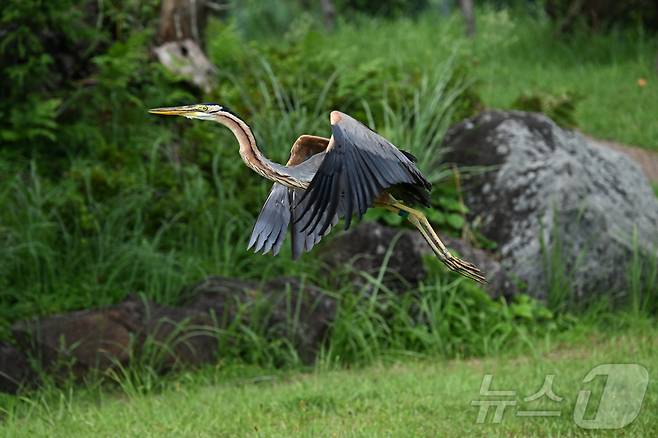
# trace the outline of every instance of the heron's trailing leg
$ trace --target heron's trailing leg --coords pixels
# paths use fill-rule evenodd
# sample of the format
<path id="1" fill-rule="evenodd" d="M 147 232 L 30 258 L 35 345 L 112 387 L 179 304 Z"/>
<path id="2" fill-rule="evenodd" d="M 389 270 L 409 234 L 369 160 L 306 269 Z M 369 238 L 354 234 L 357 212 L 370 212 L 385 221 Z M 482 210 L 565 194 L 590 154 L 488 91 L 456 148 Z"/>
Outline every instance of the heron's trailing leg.
<path id="1" fill-rule="evenodd" d="M 401 214 L 418 229 L 430 246 L 438 258 L 450 269 L 476 281 L 482 283 L 486 283 L 486 280 L 478 268 L 472 264 L 456 257 L 451 254 L 440 239 L 431 226 L 425 215 L 420 211 L 416 210 L 396 201 L 391 198 L 383 202 L 377 203 L 381 206 L 397 214 Z"/>

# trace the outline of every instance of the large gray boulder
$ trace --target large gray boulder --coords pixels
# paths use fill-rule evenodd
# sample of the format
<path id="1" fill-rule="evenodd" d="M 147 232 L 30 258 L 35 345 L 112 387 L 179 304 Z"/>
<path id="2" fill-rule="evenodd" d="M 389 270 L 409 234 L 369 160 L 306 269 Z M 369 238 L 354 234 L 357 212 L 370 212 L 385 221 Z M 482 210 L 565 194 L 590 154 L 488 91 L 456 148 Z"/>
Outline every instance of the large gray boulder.
<path id="1" fill-rule="evenodd" d="M 658 202 L 645 176 L 634 162 L 617 151 L 594 146 L 581 134 L 560 128 L 544 115 L 520 112 L 490 111 L 452 127 L 443 142 L 448 151 L 447 160 L 460 166 L 484 166 L 488 171 L 467 180 L 465 187 L 466 202 L 470 209 L 471 217 L 484 235 L 498 243 L 503 267 L 527 285 L 527 292 L 539 298 L 545 298 L 549 287 L 550 272 L 556 273 L 563 267 L 569 280 L 565 283 L 576 296 L 623 291 L 635 231 L 640 251 L 653 252 L 658 244 Z M 559 248 L 558 257 L 547 257 L 554 248 Z"/>

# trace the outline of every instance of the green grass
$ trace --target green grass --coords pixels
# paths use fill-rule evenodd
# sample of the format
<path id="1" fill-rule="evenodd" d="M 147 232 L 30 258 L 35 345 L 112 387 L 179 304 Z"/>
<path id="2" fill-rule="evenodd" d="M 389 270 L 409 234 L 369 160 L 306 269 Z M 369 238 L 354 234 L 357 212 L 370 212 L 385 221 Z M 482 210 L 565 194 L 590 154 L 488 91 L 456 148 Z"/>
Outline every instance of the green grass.
<path id="1" fill-rule="evenodd" d="M 527 76 L 521 77 L 512 74 L 513 70 L 505 71 L 494 65 L 490 71 L 482 74 L 487 84 L 483 89 L 483 97 L 489 106 L 500 108 L 509 108 L 515 93 L 533 92 L 537 90 L 559 95 L 575 91 L 579 101 L 576 105 L 575 119 L 578 129 L 594 137 L 610 140 L 651 150 L 658 151 L 658 122 L 651 116 L 652 112 L 658 110 L 655 103 L 658 98 L 658 79 L 655 74 L 649 73 L 651 62 L 633 61 L 622 61 L 630 65 L 626 68 L 616 64 L 598 67 L 592 69 L 582 66 L 541 66 L 527 65 Z M 651 78 L 652 84 L 645 89 L 638 87 L 635 83 L 638 77 L 646 77 L 648 74 Z M 601 106 L 611 106 L 618 109 L 618 112 L 611 113 Z M 560 80 L 550 79 L 561 70 L 564 74 Z M 514 79 L 516 83 L 507 85 L 499 83 Z M 607 85 L 611 83 L 617 84 L 611 89 Z M 546 71 L 557 70 L 546 75 Z"/>
<path id="2" fill-rule="evenodd" d="M 416 21 L 400 20 L 391 22 L 367 21 L 357 26 L 343 25 L 331 37 L 315 42 L 321 50 L 340 54 L 339 65 L 356 66 L 366 63 L 385 66 L 394 65 L 407 69 L 420 65 L 429 70 L 439 61 L 457 53 L 465 60 L 469 77 L 478 81 L 478 88 L 485 106 L 493 108 L 511 108 L 515 100 L 523 94 L 539 94 L 559 97 L 567 93 L 577 96 L 576 119 L 580 129 L 594 136 L 658 150 L 658 76 L 655 63 L 658 50 L 658 39 L 638 31 L 628 30 L 599 35 L 580 30 L 571 35 L 557 35 L 549 21 L 542 16 L 533 18 L 523 14 L 483 9 L 478 11 L 478 33 L 472 41 L 464 36 L 461 17 L 442 18 L 437 16 L 425 16 Z M 638 85 L 639 78 L 647 80 L 644 88 Z"/>
<path id="3" fill-rule="evenodd" d="M 30 165 L 3 155 L 0 165 L 0 338 L 6 338 L 10 322 L 27 317 L 114 303 L 133 290 L 162 303 L 177 303 L 182 287 L 212 273 L 256 279 L 286 275 L 302 277 L 340 296 L 340 310 L 314 371 L 301 372 L 298 358 L 286 339 L 272 337 L 260 320 L 237 320 L 223 333 L 234 341 L 214 368 L 160 377 L 157 364 L 144 361 L 81 387 L 69 384 L 48 387 L 18 397 L 0 396 L 1 432 L 8 436 L 109 436 L 326 435 L 558 435 L 585 434 L 570 421 L 576 388 L 590 367 L 605 362 L 641 362 L 653 373 L 658 365 L 655 321 L 644 319 L 656 311 L 656 262 L 634 252 L 629 268 L 629 312 L 610 315 L 583 333 L 588 314 L 575 317 L 562 313 L 569 301 L 567 273 L 561 270 L 559 248 L 544 248 L 551 273 L 550 311 L 524 296 L 510 303 L 495 301 L 471 284 L 435 270 L 420 288 L 400 295 L 384 288 L 380 273 L 362 274 L 374 289 L 365 294 L 345 279 L 340 291 L 320 272 L 314 253 L 293 264 L 287 247 L 277 259 L 245 252 L 251 226 L 269 186 L 238 161 L 235 141 L 225 130 L 210 123 L 153 119 L 143 112 L 144 107 L 188 103 L 191 93 L 169 78 L 140 91 L 135 59 L 120 75 L 135 87 L 119 87 L 102 79 L 118 75 L 101 69 L 99 88 L 86 88 L 97 100 L 66 136 L 85 144 L 52 164 L 38 156 Z M 486 107 L 509 108 L 521 94 L 578 95 L 575 119 L 582 130 L 593 135 L 658 150 L 658 81 L 654 69 L 657 39 L 635 32 L 557 37 L 545 19 L 480 9 L 477 38 L 464 38 L 461 18 L 426 15 L 415 21 L 358 19 L 356 23 L 340 23 L 334 33 L 314 32 L 314 23 L 301 16 L 276 44 L 241 38 L 231 24 L 211 24 L 207 51 L 223 73 L 219 90 L 208 98 L 244 110 L 269 155 L 283 162 L 294 139 L 301 133 L 328 134 L 328 111 L 337 108 L 359 116 L 397 144 L 417 153 L 423 171 L 438 182 L 445 174 L 437 164 L 442 136 L 452 118 L 470 110 L 459 94 L 479 92 Z M 556 373 L 556 392 L 566 398 L 560 419 L 519 419 L 508 415 L 501 425 L 477 425 L 471 401 L 477 399 L 482 375 L 494 371 L 496 388 L 536 392 L 546 373 Z M 655 436 L 656 386 L 653 382 L 642 414 L 624 433 L 633 436 Z M 615 319 L 636 319 L 622 334 L 615 334 Z M 128 57 L 106 55 L 107 64 L 121 64 Z M 103 90 L 119 92 L 108 105 Z M 147 43 L 136 49 L 146 58 Z M 236 366 L 235 361 L 263 367 Z M 55 148 L 68 151 L 68 143 Z"/>
<path id="4" fill-rule="evenodd" d="M 575 117 L 580 129 L 594 136 L 658 150 L 658 72 L 655 67 L 658 50 L 658 40 L 638 32 L 620 31 L 606 35 L 578 32 L 574 35 L 557 36 L 548 22 L 531 20 L 521 17 L 510 17 L 506 12 L 481 14 L 480 26 L 482 33 L 470 48 L 475 64 L 474 72 L 481 81 L 481 94 L 487 106 L 506 108 L 522 93 L 542 92 L 557 95 L 572 93 L 579 97 Z M 647 82 L 644 87 L 638 85 L 639 78 Z"/>
<path id="5" fill-rule="evenodd" d="M 200 372 L 188 372 L 170 380 L 161 392 L 144 394 L 125 391 L 115 394 L 93 388 L 82 390 L 55 390 L 12 403 L 0 430 L 4 436 L 255 436 L 365 436 L 382 435 L 405 436 L 527 436 L 590 435 L 574 424 L 572 412 L 579 389 L 592 389 L 591 400 L 599 400 L 602 385 L 587 386 L 582 383 L 584 376 L 595 366 L 606 363 L 638 363 L 646 367 L 653 378 L 658 370 L 658 332 L 653 321 L 635 320 L 631 327 L 616 334 L 588 329 L 569 333 L 567 343 L 555 338 L 535 345 L 530 354 L 518 356 L 504 354 L 494 358 L 459 360 L 411 360 L 383 363 L 355 369 L 328 369 L 320 365 L 312 372 L 285 372 L 223 364 Z M 519 418 L 510 407 L 500 424 L 492 424 L 490 416 L 485 424 L 476 424 L 477 410 L 470 402 L 487 398 L 478 395 L 484 373 L 494 375 L 491 389 L 515 391 L 519 410 L 560 410 L 559 418 Z M 658 432 L 658 386 L 652 378 L 639 417 L 622 431 L 609 432 L 607 436 L 653 436 Z M 558 403 L 543 398 L 541 402 L 524 402 L 523 398 L 538 392 L 547 374 L 555 374 L 553 391 L 565 399 Z"/>

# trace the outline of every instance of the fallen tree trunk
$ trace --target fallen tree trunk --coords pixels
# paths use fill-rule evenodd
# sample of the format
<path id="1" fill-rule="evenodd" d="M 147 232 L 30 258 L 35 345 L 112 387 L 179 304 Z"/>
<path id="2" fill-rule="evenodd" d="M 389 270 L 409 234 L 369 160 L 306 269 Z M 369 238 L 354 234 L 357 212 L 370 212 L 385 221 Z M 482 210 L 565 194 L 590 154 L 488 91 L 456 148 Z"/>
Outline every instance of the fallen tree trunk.
<path id="1" fill-rule="evenodd" d="M 473 0 L 459 0 L 459 5 L 466 24 L 466 34 L 470 37 L 474 37 L 476 33 L 476 29 L 475 14 L 474 9 Z"/>
<path id="2" fill-rule="evenodd" d="M 163 0 L 161 6 L 160 19 L 157 37 L 157 41 L 161 44 L 166 42 L 179 41 L 190 39 L 202 46 L 203 37 L 206 21 L 205 0 Z"/>
<path id="3" fill-rule="evenodd" d="M 333 0 L 321 0 L 322 14 L 325 27 L 329 30 L 333 29 L 334 24 L 335 20 L 335 14 L 336 14 L 334 5 Z"/>

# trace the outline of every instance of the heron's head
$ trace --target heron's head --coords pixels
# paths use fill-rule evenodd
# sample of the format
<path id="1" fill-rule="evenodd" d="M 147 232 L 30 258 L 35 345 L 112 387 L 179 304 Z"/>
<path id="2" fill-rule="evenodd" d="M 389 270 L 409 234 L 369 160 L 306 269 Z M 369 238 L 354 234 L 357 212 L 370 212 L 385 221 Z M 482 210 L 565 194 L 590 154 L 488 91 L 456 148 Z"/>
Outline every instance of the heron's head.
<path id="1" fill-rule="evenodd" d="M 148 113 L 163 115 L 175 115 L 193 119 L 210 120 L 216 120 L 216 116 L 223 114 L 232 113 L 229 109 L 220 105 L 208 103 L 210 104 L 200 104 L 172 107 L 167 107 L 150 109 Z"/>

